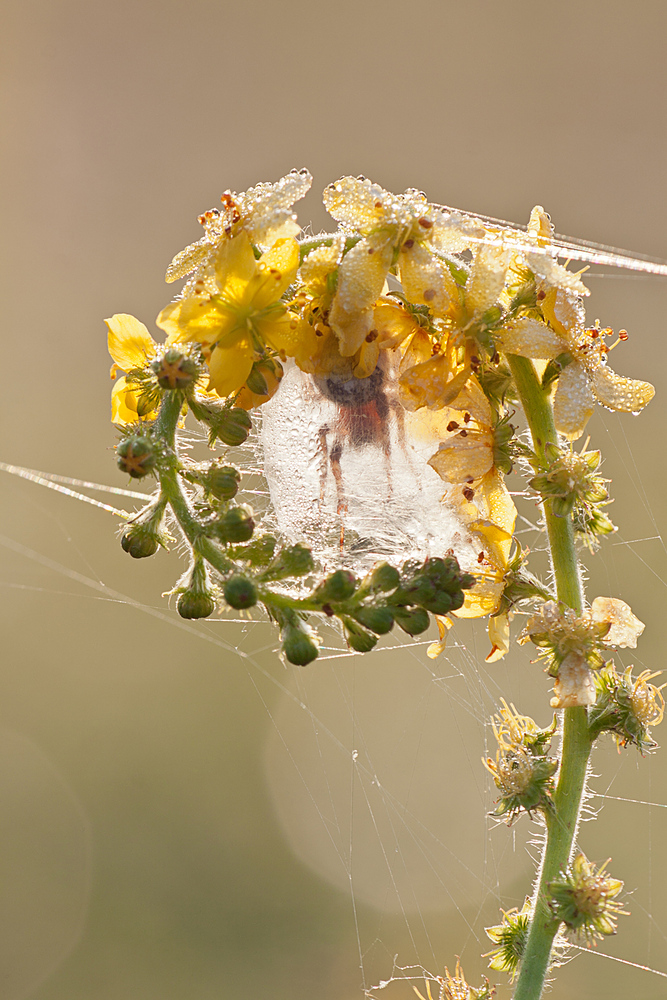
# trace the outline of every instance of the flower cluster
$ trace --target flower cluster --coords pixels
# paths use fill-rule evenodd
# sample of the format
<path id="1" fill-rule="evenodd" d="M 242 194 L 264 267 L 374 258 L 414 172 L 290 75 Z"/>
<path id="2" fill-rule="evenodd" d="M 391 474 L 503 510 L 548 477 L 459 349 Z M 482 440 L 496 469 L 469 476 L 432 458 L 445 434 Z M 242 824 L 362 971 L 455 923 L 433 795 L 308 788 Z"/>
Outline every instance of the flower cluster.
<path id="1" fill-rule="evenodd" d="M 187 568 L 171 592 L 180 616 L 194 620 L 229 610 L 247 617 L 258 606 L 278 628 L 283 659 L 303 667 L 318 658 L 321 641 L 313 622 L 336 621 L 350 651 L 368 653 L 395 626 L 411 637 L 425 633 L 434 618 L 440 635 L 427 654 L 440 655 L 456 618 L 488 618 L 491 663 L 509 650 L 510 619 L 518 606 L 530 601 L 532 614 L 518 640 L 535 644 L 555 685 L 551 707 L 566 710 L 560 763 L 549 754 L 557 722 L 544 729 L 503 700 L 491 723 L 498 749 L 483 761 L 499 792 L 494 814 L 510 823 L 523 812 L 547 826 L 544 861 L 535 897 L 488 929 L 491 968 L 526 976 L 540 992 L 550 954 L 562 947 L 561 926 L 585 944 L 615 931 L 622 884 L 578 855 L 570 864 L 581 794 L 591 742 L 604 732 L 644 753 L 655 746 L 649 730 L 663 719 L 665 700 L 650 671 L 621 673 L 604 657 L 607 649 L 634 647 L 644 627 L 622 600 L 599 597 L 585 608 L 573 537 L 593 549 L 615 528 L 604 510 L 610 500 L 598 450 L 573 450 L 597 404 L 637 414 L 654 396 L 651 384 L 617 375 L 608 365 L 609 351 L 628 336 L 586 321 L 582 276 L 560 264 L 550 219 L 539 205 L 533 209 L 525 233 L 430 203 L 414 188 L 396 196 L 363 177 L 343 177 L 324 191 L 324 203 L 338 227 L 331 233 L 306 237 L 296 221 L 293 204 L 305 196 L 313 180 L 307 170 L 294 170 L 275 183 L 222 194 L 221 205 L 198 217 L 205 234 L 172 258 L 165 279 L 185 283 L 155 320 L 166 337 L 160 344 L 136 317 L 118 313 L 106 321 L 112 361 L 112 419 L 122 435 L 116 450 L 118 467 L 131 478 L 155 477 L 159 485 L 142 510 L 126 518 L 120 545 L 134 559 L 149 557 L 176 539 L 190 555 Z M 234 451 L 196 462 L 178 434 L 187 419 L 198 422 L 212 450 L 242 446 L 256 425 L 261 425 L 264 473 L 275 508 L 266 520 L 250 506 Z M 518 509 L 504 479 L 517 465 L 543 509 L 557 595 L 527 570 L 528 552 L 514 536 Z M 454 973 L 435 978 L 442 1000 L 490 1000 L 491 987 L 470 988 L 458 962 Z M 532 434 L 532 448 L 517 432 L 513 416 L 521 405 Z"/>
<path id="2" fill-rule="evenodd" d="M 574 858 L 568 874 L 549 883 L 550 900 L 549 905 L 555 919 L 564 924 L 575 941 L 593 945 L 596 940 L 616 933 L 617 915 L 628 915 L 616 898 L 623 889 L 623 882 L 610 876 L 605 870 L 607 862 L 597 869 L 580 853 Z"/>
<path id="3" fill-rule="evenodd" d="M 492 776 L 500 795 L 494 815 L 505 816 L 510 824 L 521 812 L 526 812 L 530 817 L 536 809 L 544 812 L 550 810 L 552 802 L 553 778 L 558 766 L 557 761 L 547 755 L 556 726 L 555 721 L 548 729 L 540 730 L 532 719 L 521 715 L 503 700 L 501 709 L 492 721 L 493 730 L 498 746 L 495 759 L 486 758 L 483 763 Z"/>
<path id="4" fill-rule="evenodd" d="M 485 928 L 485 932 L 496 947 L 484 957 L 490 958 L 489 967 L 494 970 L 508 972 L 512 981 L 516 977 L 525 950 L 531 913 L 530 899 L 526 899 L 521 909 L 515 908 L 502 912 L 502 919 L 500 924 Z"/>
<path id="5" fill-rule="evenodd" d="M 543 457 L 533 456 L 532 460 L 539 473 L 529 481 L 529 485 L 538 492 L 543 502 L 548 502 L 557 517 L 566 517 L 572 515 L 574 530 L 592 552 L 598 547 L 600 536 L 612 533 L 617 530 L 602 508 L 610 503 L 606 480 L 597 473 L 601 460 L 600 450 L 583 450 L 577 454 L 571 447 L 559 447 L 549 443 L 545 448 Z"/>
<path id="6" fill-rule="evenodd" d="M 664 718 L 665 702 L 661 692 L 664 685 L 658 687 L 650 682 L 661 673 L 644 670 L 633 678 L 633 667 L 629 666 L 622 674 L 618 673 L 613 664 L 608 664 L 595 674 L 596 701 L 589 714 L 589 728 L 593 739 L 604 731 L 613 734 L 619 748 L 635 744 L 642 754 L 658 746 L 650 735 L 650 728 L 660 724 Z"/>
<path id="7" fill-rule="evenodd" d="M 481 987 L 474 988 L 468 984 L 459 960 L 457 959 L 455 970 L 452 975 L 447 967 L 444 976 L 438 976 L 433 980 L 440 988 L 439 996 L 440 1000 L 491 1000 L 495 994 L 495 988 L 490 986 L 489 981 L 485 978 Z M 426 979 L 426 991 L 428 1000 L 433 1000 L 429 979 Z M 417 988 L 413 987 L 415 994 L 422 1000 L 427 1000 Z"/>
<path id="8" fill-rule="evenodd" d="M 503 481 L 521 447 L 511 423 L 513 391 L 506 357 L 519 354 L 547 367 L 544 385 L 556 386 L 554 404 L 558 428 L 571 439 L 582 433 L 595 399 L 610 408 L 637 411 L 651 399 L 650 385 L 619 377 L 607 367 L 606 330 L 586 326 L 582 299 L 587 292 L 578 275 L 557 263 L 548 218 L 540 207 L 534 209 L 523 241 L 507 240 L 502 229 L 431 203 L 414 188 L 396 196 L 365 178 L 344 177 L 324 190 L 324 203 L 339 227 L 334 234 L 303 239 L 292 207 L 308 192 L 312 179 L 306 169 L 292 171 L 274 184 L 262 183 L 242 193 L 224 192 L 220 207 L 199 216 L 205 235 L 175 256 L 167 271 L 167 281 L 186 280 L 177 297 L 156 318 L 167 339 L 158 345 L 140 320 L 122 313 L 107 320 L 113 377 L 112 418 L 126 436 L 118 450 L 120 467 L 134 477 L 156 472 L 155 453 L 161 448 L 152 429 L 166 393 L 180 401 L 180 422 L 188 410 L 207 427 L 209 443 L 241 444 L 252 426 L 251 413 L 278 393 L 287 361 L 311 377 L 339 385 L 366 381 L 390 368 L 397 372 L 400 404 L 406 414 L 422 411 L 439 434 L 439 445 L 427 462 L 443 482 L 443 503 L 449 507 L 477 560 L 464 566 L 476 579 L 456 617 L 490 616 L 491 661 L 506 654 L 509 638 L 510 584 L 517 583 L 517 550 L 511 551 L 517 509 Z M 589 454 L 575 461 L 562 455 L 562 474 L 549 467 L 532 482 L 544 498 L 578 512 L 583 531 L 588 537 L 612 529 L 599 507 L 607 497 Z M 440 616 L 441 641 L 430 649 L 433 655 L 441 649 L 452 619 Z"/>
<path id="9" fill-rule="evenodd" d="M 595 705 L 596 693 L 593 672 L 600 669 L 605 662 L 602 650 L 617 647 L 635 649 L 638 637 L 643 632 L 644 624 L 635 617 L 627 604 L 619 599 L 598 597 L 593 602 L 590 609 L 580 616 L 570 609 L 561 607 L 554 601 L 546 601 L 529 620 L 520 637 L 519 642 L 532 641 L 540 650 L 540 657 L 546 660 L 548 671 L 555 679 L 552 707 L 563 708 Z"/>

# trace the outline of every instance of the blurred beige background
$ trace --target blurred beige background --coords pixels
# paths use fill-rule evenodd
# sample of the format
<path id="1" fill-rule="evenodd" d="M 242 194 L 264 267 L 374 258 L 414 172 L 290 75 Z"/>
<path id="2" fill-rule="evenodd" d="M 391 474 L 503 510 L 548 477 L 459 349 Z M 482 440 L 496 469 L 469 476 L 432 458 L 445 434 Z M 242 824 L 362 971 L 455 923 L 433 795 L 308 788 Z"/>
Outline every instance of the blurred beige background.
<path id="1" fill-rule="evenodd" d="M 488 831 L 492 798 L 481 767 L 487 706 L 501 694 L 546 723 L 547 681 L 525 654 L 487 669 L 482 630 L 459 632 L 467 648 L 434 665 L 421 651 L 323 663 L 303 672 L 284 670 L 266 626 L 180 625 L 163 594 L 180 571 L 177 553 L 133 563 L 119 548 L 112 517 L 2 473 L 0 567 L 3 665 L 0 710 L 0 995 L 5 1000 L 208 1000 L 240 996 L 348 1000 L 360 996 L 361 964 L 368 984 L 390 974 L 393 956 L 439 971 L 459 954 L 474 980 L 483 970 L 483 925 L 497 921 L 500 906 L 520 905 L 531 876 L 525 829 Z M 318 192 L 343 173 L 365 174 L 389 189 L 424 188 L 430 200 L 522 222 L 537 201 L 548 208 L 559 232 L 667 258 L 665 193 L 665 46 L 667 9 L 661 0 L 603 4 L 422 0 L 281 2 L 8 0 L 3 7 L 3 376 L 1 461 L 125 487 L 114 465 L 104 316 L 131 311 L 149 324 L 170 296 L 162 275 L 173 254 L 200 235 L 196 219 L 227 188 L 239 190 L 306 164 L 315 176 L 313 191 L 298 211 L 316 230 L 327 223 Z M 622 596 L 648 625 L 634 663 L 662 667 L 667 563 L 659 534 L 665 527 L 665 279 L 631 278 L 625 272 L 591 279 L 590 316 L 632 334 L 611 360 L 621 373 L 654 381 L 659 396 L 639 419 L 601 412 L 591 423 L 594 444 L 603 447 L 620 532 L 589 565 L 589 593 Z M 581 837 L 591 859 L 613 858 L 612 870 L 633 893 L 618 937 L 599 949 L 665 971 L 667 924 L 667 757 L 643 760 L 608 748 L 595 757 L 596 791 L 660 804 L 653 808 L 611 799 Z M 552 998 L 666 997 L 665 979 L 585 954 L 561 971 Z M 414 996 L 404 983 L 390 997 Z"/>

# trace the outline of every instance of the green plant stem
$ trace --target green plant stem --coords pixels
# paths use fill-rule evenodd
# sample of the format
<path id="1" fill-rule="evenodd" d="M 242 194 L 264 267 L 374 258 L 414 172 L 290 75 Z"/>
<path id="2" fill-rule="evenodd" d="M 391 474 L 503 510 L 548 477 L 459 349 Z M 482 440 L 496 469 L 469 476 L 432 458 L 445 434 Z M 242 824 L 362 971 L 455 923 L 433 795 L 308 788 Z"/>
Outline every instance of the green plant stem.
<path id="1" fill-rule="evenodd" d="M 579 818 L 592 742 L 590 737 L 585 707 L 564 709 L 563 732 L 558 782 L 554 795 L 554 808 L 546 817 L 547 833 L 534 909 L 513 1000 L 538 1000 L 542 994 L 554 939 L 560 925 L 553 917 L 548 904 L 548 884 L 566 869 L 571 856 Z M 531 360 L 515 355 L 508 355 L 508 361 L 532 436 L 534 451 L 540 461 L 546 461 L 545 449 L 548 444 L 558 444 L 549 394 L 542 386 Z M 557 594 L 562 603 L 580 613 L 583 607 L 583 597 L 571 517 L 557 517 L 547 501 L 544 511 Z"/>

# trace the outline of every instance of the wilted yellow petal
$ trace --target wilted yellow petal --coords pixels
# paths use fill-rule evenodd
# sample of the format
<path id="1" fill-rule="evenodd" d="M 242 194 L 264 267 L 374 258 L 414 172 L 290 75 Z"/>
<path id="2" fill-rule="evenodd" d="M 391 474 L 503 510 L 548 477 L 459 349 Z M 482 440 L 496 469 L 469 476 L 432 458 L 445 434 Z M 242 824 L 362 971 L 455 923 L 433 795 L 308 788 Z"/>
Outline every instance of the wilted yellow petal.
<path id="1" fill-rule="evenodd" d="M 445 616 L 435 615 L 436 622 L 439 633 L 439 641 L 432 643 L 427 649 L 427 655 L 433 659 L 440 655 L 446 647 L 447 638 L 449 630 L 453 627 L 453 622 Z"/>
<path id="2" fill-rule="evenodd" d="M 507 614 L 500 614 L 490 617 L 488 627 L 488 632 L 492 647 L 491 652 L 486 656 L 486 662 L 495 662 L 503 658 L 509 650 L 510 631 L 509 620 Z"/>
<path id="3" fill-rule="evenodd" d="M 585 321 L 585 313 L 581 301 L 575 296 L 569 294 L 562 289 L 552 288 L 547 293 L 541 304 L 543 315 L 552 327 L 565 338 L 575 336 L 583 330 Z"/>
<path id="4" fill-rule="evenodd" d="M 596 698 L 595 685 L 592 673 L 587 664 L 586 659 L 580 652 L 570 652 L 563 659 L 558 670 L 558 675 L 554 684 L 554 696 L 550 702 L 552 708 L 561 708 L 585 707 L 595 704 Z"/>
<path id="5" fill-rule="evenodd" d="M 591 390 L 587 374 L 583 366 L 577 362 L 573 362 L 564 369 L 559 377 L 553 406 L 555 426 L 562 433 L 571 440 L 579 438 L 583 433 L 587 423 L 594 411 L 595 399 Z"/>
<path id="6" fill-rule="evenodd" d="M 651 401 L 655 394 L 655 389 L 651 384 L 640 380 L 633 380 L 617 374 L 605 365 L 600 365 L 592 375 L 591 386 L 594 395 L 599 403 L 613 410 L 637 413 Z"/>
<path id="7" fill-rule="evenodd" d="M 121 369 L 127 372 L 134 368 L 144 367 L 147 361 L 155 356 L 156 345 L 144 324 L 130 314 L 116 314 L 110 318 L 105 320 L 108 330 L 108 345 L 109 351 L 116 365 Z"/>
<path id="8" fill-rule="evenodd" d="M 327 290 L 327 278 L 337 267 L 340 259 L 342 248 L 340 240 L 335 239 L 332 246 L 324 246 L 316 248 L 306 255 L 300 267 L 300 277 L 311 293 L 318 296 L 324 295 Z"/>
<path id="9" fill-rule="evenodd" d="M 602 644 L 607 647 L 636 648 L 638 636 L 644 631 L 645 625 L 633 614 L 629 605 L 620 599 L 602 597 L 598 597 L 592 602 L 591 611 L 593 620 L 602 623 L 610 623 L 609 631 L 603 636 Z"/>
<path id="10" fill-rule="evenodd" d="M 165 274 L 165 282 L 171 283 L 187 275 L 212 254 L 213 249 L 210 243 L 206 240 L 200 240 L 181 251 L 173 258 Z"/>

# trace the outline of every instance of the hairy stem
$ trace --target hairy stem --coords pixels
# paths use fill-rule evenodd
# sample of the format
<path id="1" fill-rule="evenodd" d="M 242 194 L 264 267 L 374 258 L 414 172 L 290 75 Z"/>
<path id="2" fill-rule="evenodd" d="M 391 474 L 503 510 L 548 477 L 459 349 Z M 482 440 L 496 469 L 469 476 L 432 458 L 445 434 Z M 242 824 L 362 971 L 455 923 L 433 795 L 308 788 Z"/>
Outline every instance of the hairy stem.
<path id="1" fill-rule="evenodd" d="M 586 708 L 578 707 L 563 710 L 563 731 L 559 776 L 554 798 L 554 809 L 547 817 L 547 835 L 530 929 L 513 1000 L 538 1000 L 542 994 L 554 939 L 560 925 L 553 917 L 548 904 L 549 883 L 566 869 L 571 856 L 579 818 L 592 742 L 589 733 Z M 559 517 L 554 514 L 550 502 L 545 502 L 544 509 L 553 571 L 559 600 L 580 614 L 583 607 L 583 596 L 571 517 Z M 547 443 L 558 444 L 549 394 L 541 385 L 531 360 L 515 355 L 508 355 L 508 360 L 531 433 L 535 452 L 539 459 L 544 459 Z"/>

